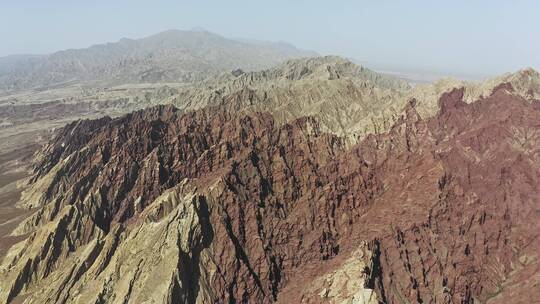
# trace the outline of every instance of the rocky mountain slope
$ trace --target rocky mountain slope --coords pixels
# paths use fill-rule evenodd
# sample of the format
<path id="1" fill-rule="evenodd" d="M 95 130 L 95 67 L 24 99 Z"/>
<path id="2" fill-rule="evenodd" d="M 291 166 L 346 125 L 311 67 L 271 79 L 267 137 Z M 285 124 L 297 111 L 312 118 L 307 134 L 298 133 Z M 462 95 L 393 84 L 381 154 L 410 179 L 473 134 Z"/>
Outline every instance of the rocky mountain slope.
<path id="1" fill-rule="evenodd" d="M 433 117 L 439 110 L 438 101 L 441 95 L 456 88 L 464 88 L 464 98 L 467 103 L 489 96 L 496 87 L 504 83 L 510 83 L 513 88 L 512 94 L 531 100 L 540 98 L 540 74 L 532 69 L 527 69 L 477 83 L 446 79 L 427 85 L 412 86 L 400 79 L 380 74 L 340 57 L 334 56 L 327 56 L 291 60 L 270 69 L 252 72 L 238 70 L 208 79 L 203 83 L 187 87 L 168 90 L 168 96 L 160 98 L 149 93 L 155 103 L 173 104 L 180 109 L 185 110 L 199 109 L 208 106 L 219 106 L 236 111 L 263 111 L 272 113 L 278 123 L 284 123 L 306 115 L 313 116 L 319 120 L 324 131 L 333 133 L 346 138 L 350 142 L 355 143 L 370 134 L 385 132 L 394 124 L 409 100 L 413 98 L 418 101 L 417 109 L 422 118 Z"/>
<path id="2" fill-rule="evenodd" d="M 391 105 L 395 94 L 401 94 L 401 90 L 409 88 L 406 83 L 397 79 L 383 77 L 376 73 L 337 57 L 322 57 L 305 59 L 293 60 L 274 68 L 256 72 L 244 72 L 238 70 L 212 77 L 200 84 L 133 84 L 104 88 L 88 88 L 76 85 L 59 87 L 45 90 L 31 90 L 0 96 L 0 150 L 7 152 L 29 142 L 41 142 L 50 135 L 51 130 L 61 127 L 67 123 L 82 118 L 94 118 L 106 115 L 114 117 L 153 105 L 173 103 L 184 112 L 209 106 L 220 106 L 227 109 L 247 113 L 254 111 L 271 111 L 280 125 L 305 115 L 312 115 L 321 121 L 321 128 L 336 134 L 346 135 L 349 141 L 356 142 L 357 138 L 385 122 L 387 127 L 401 105 Z"/>
<path id="3" fill-rule="evenodd" d="M 448 92 L 456 88 L 464 88 L 464 101 L 468 103 L 484 98 L 490 95 L 493 90 L 499 86 L 508 83 L 513 87 L 510 93 L 528 100 L 536 100 L 540 99 L 540 73 L 531 68 L 527 68 L 513 73 L 509 73 L 479 82 L 471 82 L 448 78 L 439 80 L 429 84 L 418 85 L 408 94 L 408 98 L 415 98 L 422 101 L 422 107 L 420 107 L 420 114 L 424 117 L 432 116 L 436 114 L 439 109 L 437 101 L 443 93 Z"/>
<path id="4" fill-rule="evenodd" d="M 314 56 L 313 52 L 303 51 L 284 43 L 262 43 L 232 40 L 206 31 L 189 31 L 171 30 L 145 38 L 134 40 L 125 38 L 115 43 L 97 45 L 84 49 L 65 50 L 44 56 L 12 56 L 0 59 L 0 90 L 15 90 L 39 87 L 47 87 L 61 84 L 78 83 L 106 86 L 128 83 L 177 82 L 185 83 L 201 80 L 216 73 L 239 68 L 250 70 L 266 68 L 291 58 Z"/>
<path id="5" fill-rule="evenodd" d="M 447 79 L 428 85 L 409 86 L 405 81 L 379 74 L 337 56 L 326 56 L 291 60 L 270 69 L 248 72 L 237 69 L 208 78 L 204 81 L 187 85 L 183 84 L 124 85 L 105 89 L 90 89 L 77 86 L 65 87 L 39 92 L 26 92 L 0 97 L 0 126 L 8 131 L 30 121 L 50 128 L 57 127 L 80 117 L 93 117 L 105 115 L 115 116 L 158 104 L 173 104 L 182 111 L 196 110 L 209 106 L 219 106 L 228 110 L 245 112 L 262 111 L 271 113 L 280 125 L 306 115 L 316 117 L 324 131 L 333 133 L 346 138 L 349 143 L 356 143 L 369 134 L 385 132 L 393 125 L 410 98 L 418 99 L 417 110 L 423 119 L 435 115 L 439 109 L 437 101 L 442 94 L 456 88 L 465 87 L 464 99 L 468 102 L 488 96 L 493 89 L 502 83 L 510 83 L 514 89 L 513 93 L 528 100 L 540 98 L 540 73 L 530 69 L 477 83 L 465 82 Z M 60 123 L 53 123 L 61 118 Z"/>
<path id="6" fill-rule="evenodd" d="M 355 140 L 359 137 L 384 127 L 388 128 L 392 118 L 404 105 L 396 101 L 411 88 L 404 80 L 384 76 L 339 57 L 331 56 L 310 58 L 291 60 L 270 69 L 254 72 L 234 71 L 209 80 L 199 85 L 179 90 L 161 102 L 171 103 L 183 110 L 192 110 L 210 106 L 220 106 L 229 110 L 250 112 L 255 111 L 271 112 L 279 124 L 307 115 L 316 117 L 321 123 L 324 130 Z"/>
<path id="7" fill-rule="evenodd" d="M 234 103 L 215 103 L 196 111 L 182 111 L 172 106 L 158 106 L 116 118 L 76 121 L 57 131 L 53 139 L 36 154 L 34 173 L 18 205 L 35 210 L 12 234 L 29 236 L 11 248 L 0 267 L 0 301 L 24 300 L 28 303 L 139 303 L 143 302 L 194 303 L 344 303 L 530 303 L 540 296 L 539 228 L 539 193 L 540 101 L 525 97 L 508 82 L 477 101 L 466 103 L 467 90 L 456 89 L 441 95 L 433 115 L 421 116 L 422 100 L 409 99 L 386 129 L 364 136 L 360 142 L 350 147 L 346 138 L 326 132 L 324 117 L 299 117 L 287 122 L 274 112 L 235 111 Z M 328 69 L 321 83 L 347 83 L 347 78 Z M 311 75 L 309 70 L 293 73 L 296 85 Z M 240 102 L 258 104 L 246 94 L 231 93 Z M 234 76 L 247 81 L 257 74 Z M 380 85 L 383 92 L 396 87 Z M 274 78 L 288 77 L 278 72 Z"/>

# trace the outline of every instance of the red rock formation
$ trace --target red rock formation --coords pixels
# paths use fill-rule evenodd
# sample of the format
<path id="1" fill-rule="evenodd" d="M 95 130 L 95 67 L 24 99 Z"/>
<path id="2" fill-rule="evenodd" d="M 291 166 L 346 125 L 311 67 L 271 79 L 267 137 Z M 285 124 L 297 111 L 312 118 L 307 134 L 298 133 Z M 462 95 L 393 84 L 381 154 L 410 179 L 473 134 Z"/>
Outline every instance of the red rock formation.
<path id="1" fill-rule="evenodd" d="M 389 303 L 398 303 L 404 299 L 425 303 L 471 303 L 474 299 L 484 302 L 497 299 L 512 291 L 504 287 L 508 277 L 531 262 L 529 258 L 540 249 L 538 241 L 539 224 L 536 209 L 540 200 L 540 193 L 535 189 L 539 179 L 538 156 L 540 135 L 537 122 L 540 117 L 537 106 L 507 94 L 503 89 L 499 89 L 490 97 L 469 105 L 461 101 L 462 91 L 456 90 L 441 97 L 441 114 L 426 122 L 417 122 L 414 127 L 406 127 L 404 134 L 407 144 L 401 147 L 399 158 L 407 161 L 381 174 L 392 177 L 399 173 L 404 175 L 400 183 L 384 182 L 389 191 L 376 198 L 365 224 L 379 226 L 386 221 L 374 219 L 386 211 L 382 206 L 390 204 L 389 209 L 399 209 L 397 216 L 388 220 L 389 227 L 377 239 L 381 252 L 382 284 L 378 290 Z M 538 289 L 532 289 L 519 296 L 505 300 L 516 303 L 528 301 L 538 295 Z M 528 278 L 538 285 L 538 275 Z M 416 137 L 413 145 L 409 144 L 411 137 Z M 430 177 L 435 170 L 440 172 Z M 398 138 L 390 134 L 391 140 Z"/>
<path id="2" fill-rule="evenodd" d="M 217 108 L 182 114 L 172 107 L 157 107 L 112 120 L 79 121 L 66 126 L 38 155 L 34 183 L 47 175 L 61 159 L 68 163 L 47 189 L 43 202 L 54 199 L 62 204 L 73 205 L 91 219 L 73 247 L 86 243 L 95 236 L 94 225 L 108 233 L 120 225 L 128 229 L 142 221 L 145 207 L 162 193 L 187 178 L 201 192 L 199 213 L 205 234 L 180 265 L 182 286 L 177 285 L 171 295 L 183 295 L 185 301 L 194 302 L 201 288 L 210 289 L 214 302 L 325 302 L 325 296 L 308 295 L 307 287 L 319 276 L 337 267 L 367 240 L 371 262 L 358 276 L 365 276 L 365 287 L 376 291 L 379 300 L 388 303 L 471 303 L 476 300 L 524 302 L 540 295 L 537 289 L 513 296 L 505 284 L 539 284 L 538 271 L 530 279 L 523 273 L 529 264 L 537 267 L 540 193 L 536 190 L 540 180 L 540 106 L 509 94 L 501 87 L 487 98 L 468 105 L 462 101 L 463 90 L 455 90 L 442 96 L 439 115 L 422 121 L 415 110 L 415 100 L 410 101 L 403 115 L 388 133 L 372 136 L 348 150 L 341 139 L 321 132 L 316 120 L 304 117 L 279 128 L 268 114 L 230 114 Z M 208 250 L 217 269 L 207 282 L 203 283 L 198 271 L 200 250 Z M 217 182 L 223 184 L 223 190 L 213 194 L 204 189 Z M 159 211 L 158 218 L 168 214 L 166 208 Z"/>

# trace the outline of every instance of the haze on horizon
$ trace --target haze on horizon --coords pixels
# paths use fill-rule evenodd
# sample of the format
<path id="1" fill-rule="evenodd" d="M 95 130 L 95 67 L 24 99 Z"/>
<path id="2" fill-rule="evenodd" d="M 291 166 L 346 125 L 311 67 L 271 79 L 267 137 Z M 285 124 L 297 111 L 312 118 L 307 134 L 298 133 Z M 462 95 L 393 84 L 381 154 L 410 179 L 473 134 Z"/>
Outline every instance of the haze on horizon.
<path id="1" fill-rule="evenodd" d="M 121 37 L 140 38 L 170 29 L 188 29 L 200 27 L 226 37 L 288 42 L 299 48 L 312 50 L 322 54 L 332 54 L 353 58 L 364 64 L 383 70 L 435 73 L 476 77 L 488 76 L 530 67 L 540 70 L 540 41 L 535 35 L 540 25 L 537 15 L 540 10 L 540 3 L 531 0 L 515 1 L 469 1 L 461 0 L 443 3 L 431 1 L 343 1 L 338 4 L 325 1 L 275 1 L 264 3 L 249 1 L 178 1 L 162 0 L 149 2 L 136 0 L 78 2 L 63 0 L 45 2 L 32 0 L 0 3 L 0 36 L 4 38 L 0 48 L 0 56 L 15 54 L 44 54 L 70 48 L 83 48 L 95 44 L 118 41 Z"/>

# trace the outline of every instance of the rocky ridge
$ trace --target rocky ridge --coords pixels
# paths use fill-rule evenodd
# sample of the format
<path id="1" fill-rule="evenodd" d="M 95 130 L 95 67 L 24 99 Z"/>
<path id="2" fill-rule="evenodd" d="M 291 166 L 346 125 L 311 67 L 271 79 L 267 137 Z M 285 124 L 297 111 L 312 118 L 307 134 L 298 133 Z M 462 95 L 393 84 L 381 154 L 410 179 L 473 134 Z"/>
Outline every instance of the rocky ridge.
<path id="1" fill-rule="evenodd" d="M 422 106 L 419 108 L 419 112 L 423 117 L 427 117 L 435 115 L 439 109 L 437 101 L 443 93 L 448 92 L 456 88 L 464 88 L 464 101 L 468 103 L 490 96 L 494 89 L 503 84 L 509 84 L 513 87 L 510 93 L 528 100 L 540 100 L 540 73 L 531 68 L 526 68 L 513 73 L 507 73 L 503 75 L 482 81 L 475 82 L 463 81 L 451 78 L 441 79 L 430 84 L 418 85 L 408 94 L 408 98 L 414 98 L 422 102 Z"/>
<path id="2" fill-rule="evenodd" d="M 474 103 L 466 103 L 466 89 L 448 91 L 439 99 L 437 115 L 426 117 L 420 115 L 421 102 L 410 98 L 388 130 L 367 135 L 357 145 L 349 146 L 344 138 L 325 132 L 322 122 L 310 116 L 282 123 L 270 113 L 223 111 L 222 105 L 185 113 L 171 106 L 159 106 L 117 118 L 77 121 L 65 127 L 36 155 L 35 172 L 19 204 L 37 210 L 12 233 L 29 237 L 11 249 L 0 267 L 0 299 L 3 303 L 23 294 L 27 303 L 84 302 L 88 303 L 153 302 L 186 303 L 232 302 L 337 303 L 345 301 L 399 303 L 405 302 L 440 303 L 507 302 L 526 303 L 538 296 L 534 288 L 540 281 L 538 271 L 525 275 L 538 267 L 538 230 L 538 205 L 540 198 L 535 189 L 539 181 L 540 102 L 522 98 L 511 84 L 505 84 Z"/>
<path id="3" fill-rule="evenodd" d="M 18 94 L 0 99 L 0 127 L 9 129 L 33 121 L 46 121 L 47 126 L 61 118 L 60 122 L 50 126 L 55 127 L 80 117 L 116 116 L 153 105 L 172 104 L 183 111 L 197 110 L 209 106 L 218 106 L 225 110 L 248 113 L 253 111 L 270 112 L 280 125 L 306 115 L 315 117 L 320 122 L 322 130 L 345 138 L 353 145 L 370 134 L 384 133 L 390 129 L 409 100 L 413 98 L 417 100 L 417 110 L 422 118 L 433 117 L 439 111 L 438 100 L 442 94 L 456 88 L 465 87 L 464 98 L 467 103 L 488 96 L 500 83 L 510 83 L 513 88 L 512 93 L 531 101 L 540 97 L 540 74 L 531 68 L 482 82 L 475 83 L 446 79 L 427 85 L 409 86 L 405 81 L 379 74 L 337 56 L 326 56 L 291 60 L 273 68 L 251 72 L 238 69 L 190 85 L 174 83 L 163 85 L 119 86 L 103 90 L 73 87 L 35 93 Z"/>
<path id="4" fill-rule="evenodd" d="M 431 84 L 412 87 L 400 79 L 380 74 L 336 56 L 320 57 L 291 60 L 270 69 L 253 72 L 246 72 L 239 70 L 213 77 L 200 84 L 184 88 L 179 88 L 163 99 L 151 98 L 154 102 L 173 105 L 183 110 L 194 110 L 209 106 L 218 106 L 234 111 L 260 111 L 272 113 L 278 123 L 284 123 L 306 115 L 313 116 L 319 120 L 324 131 L 339 135 L 354 144 L 368 135 L 386 132 L 394 124 L 409 100 L 413 98 L 417 100 L 417 110 L 423 119 L 434 116 L 439 110 L 438 99 L 445 93 L 457 88 L 464 88 L 464 100 L 469 103 L 488 96 L 498 86 L 503 83 L 510 83 L 513 88 L 512 93 L 529 100 L 539 99 L 540 95 L 540 74 L 532 69 L 527 69 L 477 83 L 446 79 Z"/>
<path id="5" fill-rule="evenodd" d="M 323 130 L 345 137 L 353 143 L 368 134 L 388 129 L 404 104 L 395 101 L 401 100 L 410 87 L 404 80 L 381 75 L 364 67 L 359 66 L 345 59 L 334 56 L 321 57 L 292 60 L 271 69 L 255 72 L 238 72 L 235 77 L 232 73 L 209 79 L 200 85 L 178 90 L 178 94 L 174 94 L 159 103 L 171 103 L 183 110 L 194 110 L 209 106 L 220 106 L 225 109 L 245 112 L 260 111 L 272 113 L 278 123 L 282 124 L 306 115 L 316 117 L 321 123 Z"/>

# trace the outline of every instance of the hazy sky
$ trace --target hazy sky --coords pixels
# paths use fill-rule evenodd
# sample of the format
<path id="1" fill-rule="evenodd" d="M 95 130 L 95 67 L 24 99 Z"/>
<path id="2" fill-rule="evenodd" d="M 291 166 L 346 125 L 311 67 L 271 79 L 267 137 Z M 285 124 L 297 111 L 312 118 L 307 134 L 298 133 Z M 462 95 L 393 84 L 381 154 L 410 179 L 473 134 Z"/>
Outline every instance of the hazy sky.
<path id="1" fill-rule="evenodd" d="M 413 68 L 429 71 L 480 74 L 495 74 L 530 66 L 540 70 L 540 1 L 510 0 L 481 0 L 423 1 L 418 0 L 328 1 L 279 1 L 199 1 L 79 0 L 0 0 L 0 56 L 18 53 L 34 54 L 47 53 L 62 49 L 87 47 L 92 44 L 118 40 L 123 37 L 138 38 L 169 29 L 187 29 L 199 27 L 230 37 L 288 41 L 300 48 L 311 49 L 323 54 L 337 54 L 396 69 Z"/>

